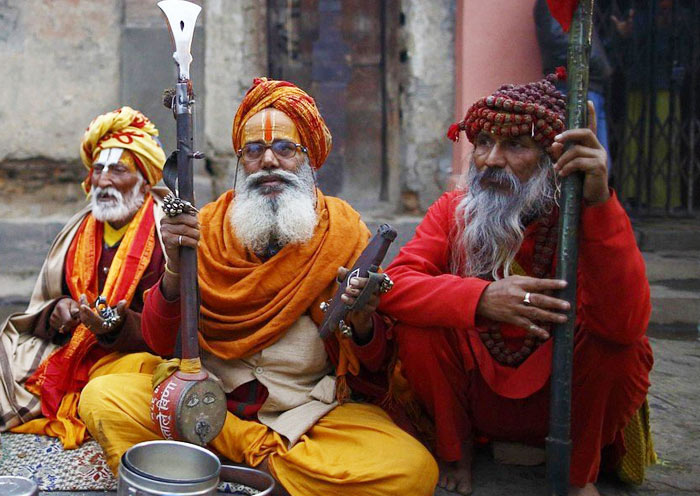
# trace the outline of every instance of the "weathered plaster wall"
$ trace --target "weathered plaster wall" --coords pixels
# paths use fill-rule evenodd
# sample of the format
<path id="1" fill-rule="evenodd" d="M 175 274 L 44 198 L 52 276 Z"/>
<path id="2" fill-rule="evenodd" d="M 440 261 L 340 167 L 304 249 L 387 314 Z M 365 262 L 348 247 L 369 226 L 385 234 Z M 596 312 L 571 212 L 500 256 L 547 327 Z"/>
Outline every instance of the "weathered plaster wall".
<path id="1" fill-rule="evenodd" d="M 454 121 L 461 120 L 469 106 L 482 96 L 490 94 L 499 86 L 506 83 L 523 83 L 536 80 L 541 78 L 541 60 L 535 32 L 533 13 L 534 0 L 492 0 L 485 2 L 458 0 L 457 19 L 457 75 L 457 91 L 455 96 Z M 453 167 L 455 175 L 459 175 L 467 164 L 472 148 L 467 139 L 461 139 L 454 149 Z"/>
<path id="2" fill-rule="evenodd" d="M 119 0 L 0 0 L 0 50 L 4 88 L 0 93 L 0 160 L 46 157 L 56 160 L 73 160 L 79 157 L 79 143 L 86 126 L 95 115 L 117 105 L 119 82 L 119 59 L 116 55 L 119 46 L 122 9 Z"/>
<path id="3" fill-rule="evenodd" d="M 229 188 L 236 160 L 231 141 L 231 128 L 235 112 L 246 90 L 252 83 L 253 77 L 267 75 L 266 12 L 265 3 L 258 0 L 236 0 L 236 8 L 231 8 L 231 0 L 204 0 L 206 33 L 205 54 L 205 139 L 205 149 L 208 155 L 210 166 L 214 174 L 213 187 L 215 195 Z"/>
<path id="4" fill-rule="evenodd" d="M 445 133 L 452 121 L 453 114 L 455 73 L 454 66 L 455 0 L 402 0 L 402 10 L 405 20 L 403 31 L 406 53 L 401 104 L 402 125 L 401 142 L 403 167 L 402 182 L 402 201 L 404 211 L 423 212 L 444 190 L 451 168 L 452 145 L 445 137 Z"/>

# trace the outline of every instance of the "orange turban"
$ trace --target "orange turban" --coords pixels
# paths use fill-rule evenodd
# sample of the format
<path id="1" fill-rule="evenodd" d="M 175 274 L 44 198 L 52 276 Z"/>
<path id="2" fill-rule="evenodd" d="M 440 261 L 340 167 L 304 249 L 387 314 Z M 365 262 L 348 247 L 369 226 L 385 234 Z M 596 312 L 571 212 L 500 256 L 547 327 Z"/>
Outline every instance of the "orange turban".
<path id="1" fill-rule="evenodd" d="M 243 147 L 242 138 L 244 126 L 247 120 L 265 108 L 273 107 L 283 112 L 293 120 L 301 138 L 301 144 L 307 148 L 310 164 L 315 169 L 319 169 L 325 161 L 331 149 L 332 143 L 331 134 L 319 112 L 314 100 L 305 92 L 290 82 L 275 80 L 271 80 L 264 77 L 254 79 L 253 85 L 247 92 L 237 111 L 233 123 L 232 135 L 233 147 L 236 152 Z"/>
<path id="2" fill-rule="evenodd" d="M 86 192 L 90 190 L 90 179 L 92 171 L 92 165 L 102 149 L 113 148 L 121 148 L 131 150 L 136 158 L 136 165 L 148 182 L 152 185 L 156 184 L 162 177 L 162 171 L 165 161 L 165 154 L 157 137 L 159 133 L 154 124 L 140 112 L 129 107 L 125 106 L 121 108 L 96 117 L 89 125 L 82 139 L 80 152 L 82 161 L 86 168 L 91 171 L 89 176 L 83 183 L 83 187 Z"/>

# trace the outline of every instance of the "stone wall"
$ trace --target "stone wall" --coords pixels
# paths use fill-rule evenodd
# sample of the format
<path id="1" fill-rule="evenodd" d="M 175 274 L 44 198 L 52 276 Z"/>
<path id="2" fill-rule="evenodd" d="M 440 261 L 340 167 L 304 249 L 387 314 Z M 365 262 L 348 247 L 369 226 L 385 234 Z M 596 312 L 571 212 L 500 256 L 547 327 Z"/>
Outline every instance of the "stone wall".
<path id="1" fill-rule="evenodd" d="M 402 210 L 417 213 L 424 212 L 445 189 L 451 171 L 452 143 L 444 137 L 453 118 L 455 67 L 454 60 L 454 40 L 456 4 L 455 0 L 435 0 L 428 2 L 421 0 L 402 0 L 402 11 L 404 19 L 403 33 L 405 48 L 401 103 L 401 145 L 403 167 L 401 181 Z"/>
<path id="2" fill-rule="evenodd" d="M 231 140 L 232 123 L 235 112 L 246 90 L 252 83 L 253 77 L 267 75 L 266 13 L 265 2 L 258 0 L 236 0 L 236 8 L 231 8 L 231 0 L 205 0 L 206 41 L 205 46 L 205 80 L 204 109 L 206 117 L 204 133 L 204 147 L 208 157 L 208 166 L 213 175 L 212 182 L 213 196 L 217 195 L 230 187 L 236 159 Z"/>
<path id="3" fill-rule="evenodd" d="M 0 93 L 0 160 L 48 157 L 54 160 L 70 160 L 78 157 L 80 139 L 86 126 L 95 115 L 116 106 L 119 86 L 119 57 L 115 56 L 120 40 L 122 9 L 120 0 L 0 0 L 0 57 L 2 61 L 3 89 Z"/>
<path id="4" fill-rule="evenodd" d="M 15 195 L 29 191 L 42 181 L 41 190 L 52 184 L 58 186 L 57 198 L 67 194 L 62 184 L 74 185 L 70 201 L 83 201 L 78 184 L 85 172 L 79 162 L 79 143 L 86 126 L 95 116 L 125 104 L 143 111 L 159 127 L 164 148 L 169 151 L 175 148 L 175 126 L 170 113 L 159 103 L 162 90 L 175 82 L 175 67 L 170 57 L 172 52 L 165 22 L 154 0 L 0 0 L 0 58 L 3 62 L 4 88 L 0 95 L 0 118 L 4 124 L 0 129 L 0 190 Z M 195 165 L 199 203 L 209 201 L 230 184 L 227 176 L 235 161 L 230 139 L 231 123 L 240 99 L 255 77 L 267 73 L 266 10 L 260 0 L 236 0 L 236 8 L 231 8 L 231 0 L 192 0 L 204 7 L 194 38 L 192 74 L 197 95 L 196 120 L 196 146 L 211 158 L 206 169 L 201 162 Z M 30 171 L 31 180 L 23 169 Z"/>
<path id="5" fill-rule="evenodd" d="M 166 151 L 174 148 L 174 124 L 168 112 L 160 104 L 159 96 L 163 88 L 174 82 L 175 66 L 169 62 L 169 38 L 155 0 L 0 0 L 0 58 L 3 62 L 5 88 L 0 95 L 0 143 L 0 190 L 7 192 L 9 183 L 22 181 L 22 167 L 30 167 L 33 180 L 39 180 L 44 166 L 46 184 L 75 185 L 71 198 L 82 199 L 77 180 L 85 173 L 77 161 L 79 143 L 87 123 L 99 114 L 127 103 L 145 112 L 159 126 Z M 443 189 L 450 169 L 451 145 L 443 136 L 451 121 L 454 96 L 454 60 L 455 0 L 399 0 L 403 25 L 399 30 L 403 52 L 400 71 L 389 59 L 389 89 L 397 84 L 401 91 L 387 93 L 389 98 L 399 97 L 391 127 L 401 131 L 388 136 L 392 160 L 389 195 L 392 204 L 381 207 L 417 213 L 424 211 Z M 196 163 L 198 203 L 207 202 L 229 187 L 236 160 L 230 136 L 234 112 L 254 77 L 268 73 L 267 19 L 266 2 L 257 0 L 197 0 L 203 7 L 193 45 L 195 86 L 197 97 L 197 147 L 208 155 L 207 165 Z M 62 188 L 55 198 L 66 194 Z"/>

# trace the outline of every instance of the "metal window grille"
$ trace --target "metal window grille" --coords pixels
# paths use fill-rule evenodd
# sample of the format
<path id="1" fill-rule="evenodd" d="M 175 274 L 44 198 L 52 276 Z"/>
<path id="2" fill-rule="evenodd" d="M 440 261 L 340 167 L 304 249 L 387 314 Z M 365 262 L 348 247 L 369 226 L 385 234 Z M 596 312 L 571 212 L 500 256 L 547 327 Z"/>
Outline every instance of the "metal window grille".
<path id="1" fill-rule="evenodd" d="M 627 209 L 634 215 L 693 216 L 700 208 L 700 0 L 601 0 L 596 3 L 595 24 L 614 70 L 607 85 L 606 98 L 613 184 Z M 624 20 L 629 18 L 631 8 L 633 12 L 629 33 L 621 33 L 611 16 Z"/>

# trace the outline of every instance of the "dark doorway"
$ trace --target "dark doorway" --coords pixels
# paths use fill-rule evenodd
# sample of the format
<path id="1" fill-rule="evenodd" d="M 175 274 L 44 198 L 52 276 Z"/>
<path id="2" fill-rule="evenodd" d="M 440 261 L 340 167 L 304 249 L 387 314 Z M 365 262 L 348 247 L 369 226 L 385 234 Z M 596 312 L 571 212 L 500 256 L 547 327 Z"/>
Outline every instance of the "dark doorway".
<path id="1" fill-rule="evenodd" d="M 398 182 L 395 147 L 398 142 L 398 89 L 397 76 L 398 52 L 396 40 L 399 18 L 398 0 L 268 0 L 268 39 L 269 73 L 273 78 L 290 80 L 310 93 L 315 99 L 333 135 L 333 150 L 318 176 L 320 187 L 325 193 L 342 197 L 360 209 L 371 209 L 380 202 L 390 200 L 390 181 Z"/>

